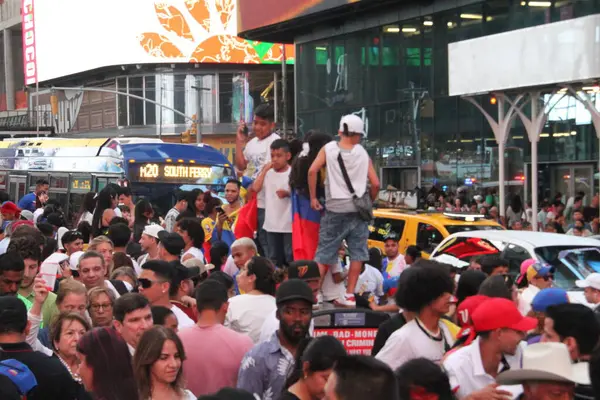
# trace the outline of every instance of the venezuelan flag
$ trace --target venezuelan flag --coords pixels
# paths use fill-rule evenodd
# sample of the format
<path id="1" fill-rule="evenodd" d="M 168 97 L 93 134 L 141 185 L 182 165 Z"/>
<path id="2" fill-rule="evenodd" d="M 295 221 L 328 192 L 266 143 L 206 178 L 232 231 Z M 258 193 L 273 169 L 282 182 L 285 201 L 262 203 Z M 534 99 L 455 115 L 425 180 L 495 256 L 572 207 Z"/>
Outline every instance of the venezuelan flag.
<path id="1" fill-rule="evenodd" d="M 293 190 L 291 195 L 293 216 L 292 225 L 292 234 L 293 256 L 294 260 L 313 260 L 317 249 L 318 243 L 321 213 L 312 209 L 310 205 L 310 198 Z"/>

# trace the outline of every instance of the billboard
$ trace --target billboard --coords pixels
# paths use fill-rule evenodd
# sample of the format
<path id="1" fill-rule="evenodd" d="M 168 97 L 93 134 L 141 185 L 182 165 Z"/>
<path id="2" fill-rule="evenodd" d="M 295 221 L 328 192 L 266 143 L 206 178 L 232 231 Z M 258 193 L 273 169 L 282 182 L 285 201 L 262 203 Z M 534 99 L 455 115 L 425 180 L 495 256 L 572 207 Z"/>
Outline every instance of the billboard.
<path id="1" fill-rule="evenodd" d="M 282 58 L 282 45 L 245 40 L 237 37 L 237 9 L 236 0 L 108 0 L 101 1 L 91 0 L 22 0 L 23 49 L 25 84 L 28 85 L 106 66 L 154 63 L 214 63 L 259 64 L 281 63 Z M 293 46 L 287 46 L 286 50 L 287 62 L 293 63 Z"/>
<path id="2" fill-rule="evenodd" d="M 238 0 L 239 13 L 238 28 L 238 32 L 243 32 L 293 19 L 340 6 L 361 1 L 362 0 L 260 0 L 260 12 L 256 11 L 257 0 Z"/>

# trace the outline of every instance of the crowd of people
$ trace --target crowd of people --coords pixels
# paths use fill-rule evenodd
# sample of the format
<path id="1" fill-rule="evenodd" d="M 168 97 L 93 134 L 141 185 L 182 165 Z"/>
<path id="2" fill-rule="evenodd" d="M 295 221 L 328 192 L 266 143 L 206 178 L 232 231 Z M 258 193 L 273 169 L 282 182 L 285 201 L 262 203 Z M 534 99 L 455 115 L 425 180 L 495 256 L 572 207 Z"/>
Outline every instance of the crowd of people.
<path id="1" fill-rule="evenodd" d="M 600 358 L 597 354 L 600 326 L 593 309 L 571 302 L 566 291 L 552 286 L 553 269 L 537 260 L 526 260 L 516 281 L 508 273 L 508 263 L 494 254 L 474 259 L 464 271 L 424 258 L 414 245 L 400 255 L 398 236 L 386 236 L 383 251 L 366 247 L 372 203 L 380 186 L 371 161 L 361 144 L 363 121 L 354 114 L 341 118 L 338 141 L 319 133 L 311 133 L 303 144 L 289 143 L 274 134 L 273 110 L 268 106 L 257 107 L 250 140 L 243 125 L 237 135 L 236 167 L 244 179 L 232 179 L 224 186 L 224 199 L 209 191 L 176 192 L 174 206 L 163 215 L 146 198 L 134 202 L 130 188 L 110 184 L 99 192 L 86 194 L 80 214 L 70 222 L 44 179 L 15 205 L 1 192 L 2 234 L 0 245 L 0 399 L 143 399 L 384 400 L 462 399 L 477 400 L 521 398 L 528 400 L 600 398 Z M 321 334 L 313 319 L 314 310 L 334 308 L 369 309 L 386 316 L 368 354 L 354 354 L 338 338 Z M 600 303 L 600 273 L 577 282 L 591 305 Z M 310 241 L 298 241 L 298 229 L 310 229 L 297 224 L 295 216 L 301 213 L 318 226 L 313 249 Z M 251 232 L 245 236 L 237 225 L 243 222 Z"/>
<path id="2" fill-rule="evenodd" d="M 501 217 L 499 210 L 499 199 L 495 189 L 490 189 L 475 195 L 469 200 L 466 191 L 460 189 L 455 193 L 442 193 L 434 187 L 427 196 L 426 201 L 429 210 L 449 212 L 475 213 L 483 215 L 487 218 L 493 220 L 511 230 L 530 230 L 586 237 L 600 234 L 599 214 L 600 210 L 600 198 L 598 194 L 591 198 L 588 205 L 584 205 L 585 193 L 579 191 L 575 196 L 569 197 L 559 192 L 552 199 L 546 198 L 542 200 L 537 213 L 537 228 L 532 227 L 532 219 L 533 211 L 531 201 L 523 203 L 519 195 L 512 195 L 505 212 L 505 216 Z"/>

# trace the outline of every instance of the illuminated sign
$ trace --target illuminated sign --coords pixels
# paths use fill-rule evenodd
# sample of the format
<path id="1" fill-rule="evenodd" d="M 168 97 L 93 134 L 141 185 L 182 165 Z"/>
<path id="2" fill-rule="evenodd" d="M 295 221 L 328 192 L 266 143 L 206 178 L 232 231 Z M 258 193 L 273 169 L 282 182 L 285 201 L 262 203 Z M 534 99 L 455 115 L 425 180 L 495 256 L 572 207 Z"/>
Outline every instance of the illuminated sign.
<path id="1" fill-rule="evenodd" d="M 74 190 L 91 190 L 91 180 L 89 179 L 83 179 L 79 178 L 77 179 L 73 179 L 71 182 L 71 189 Z"/>
<path id="2" fill-rule="evenodd" d="M 149 163 L 139 165 L 139 169 L 133 173 L 133 180 L 144 182 L 162 182 L 210 184 L 215 178 L 219 178 L 219 174 L 210 167 L 194 165 L 174 164 L 168 164 Z"/>
<path id="3" fill-rule="evenodd" d="M 23 52 L 23 61 L 24 69 L 25 85 L 29 85 L 34 84 L 37 80 L 36 44 L 35 24 L 34 15 L 34 4 L 33 0 L 22 0 L 22 30 Z"/>
<path id="4" fill-rule="evenodd" d="M 113 0 L 95 1 L 61 0 L 58 7 L 56 2 L 45 0 L 23 0 L 23 25 L 26 84 L 44 81 L 108 66 L 151 64 L 201 63 L 252 64 L 276 64 L 281 62 L 283 54 L 282 45 L 242 39 L 236 36 L 238 15 L 237 0 L 137 0 L 133 1 Z M 292 65 L 294 58 L 294 45 L 286 47 L 286 61 Z M 33 40 L 33 31 L 27 30 L 35 25 L 35 44 Z M 27 66 L 28 57 L 36 63 Z M 27 47 L 24 43 L 32 43 L 35 47 Z"/>

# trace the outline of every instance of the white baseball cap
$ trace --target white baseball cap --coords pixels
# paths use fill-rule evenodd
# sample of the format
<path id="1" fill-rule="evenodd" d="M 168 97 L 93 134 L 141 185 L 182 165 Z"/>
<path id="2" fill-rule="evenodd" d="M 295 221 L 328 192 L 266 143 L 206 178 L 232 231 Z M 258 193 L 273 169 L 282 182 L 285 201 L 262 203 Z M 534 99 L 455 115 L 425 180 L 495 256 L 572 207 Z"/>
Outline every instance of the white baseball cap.
<path id="1" fill-rule="evenodd" d="M 70 255 L 69 261 L 70 269 L 73 270 L 77 271 L 78 269 L 79 260 L 84 253 L 83 251 L 77 251 Z"/>
<path id="2" fill-rule="evenodd" d="M 143 234 L 159 239 L 159 233 L 165 230 L 164 229 L 163 227 L 157 224 L 150 224 L 152 225 L 147 225 L 144 229 Z"/>
<path id="3" fill-rule="evenodd" d="M 364 128 L 364 123 L 362 119 L 358 116 L 354 114 L 350 114 L 342 117 L 340 121 L 340 126 L 339 131 L 344 133 L 344 124 L 346 124 L 348 128 L 348 132 L 351 134 L 358 134 L 365 135 Z"/>
<path id="4" fill-rule="evenodd" d="M 583 288 L 590 287 L 597 290 L 600 290 L 600 273 L 591 273 L 584 279 L 586 280 L 577 280 L 576 282 L 576 286 L 580 288 Z"/>

